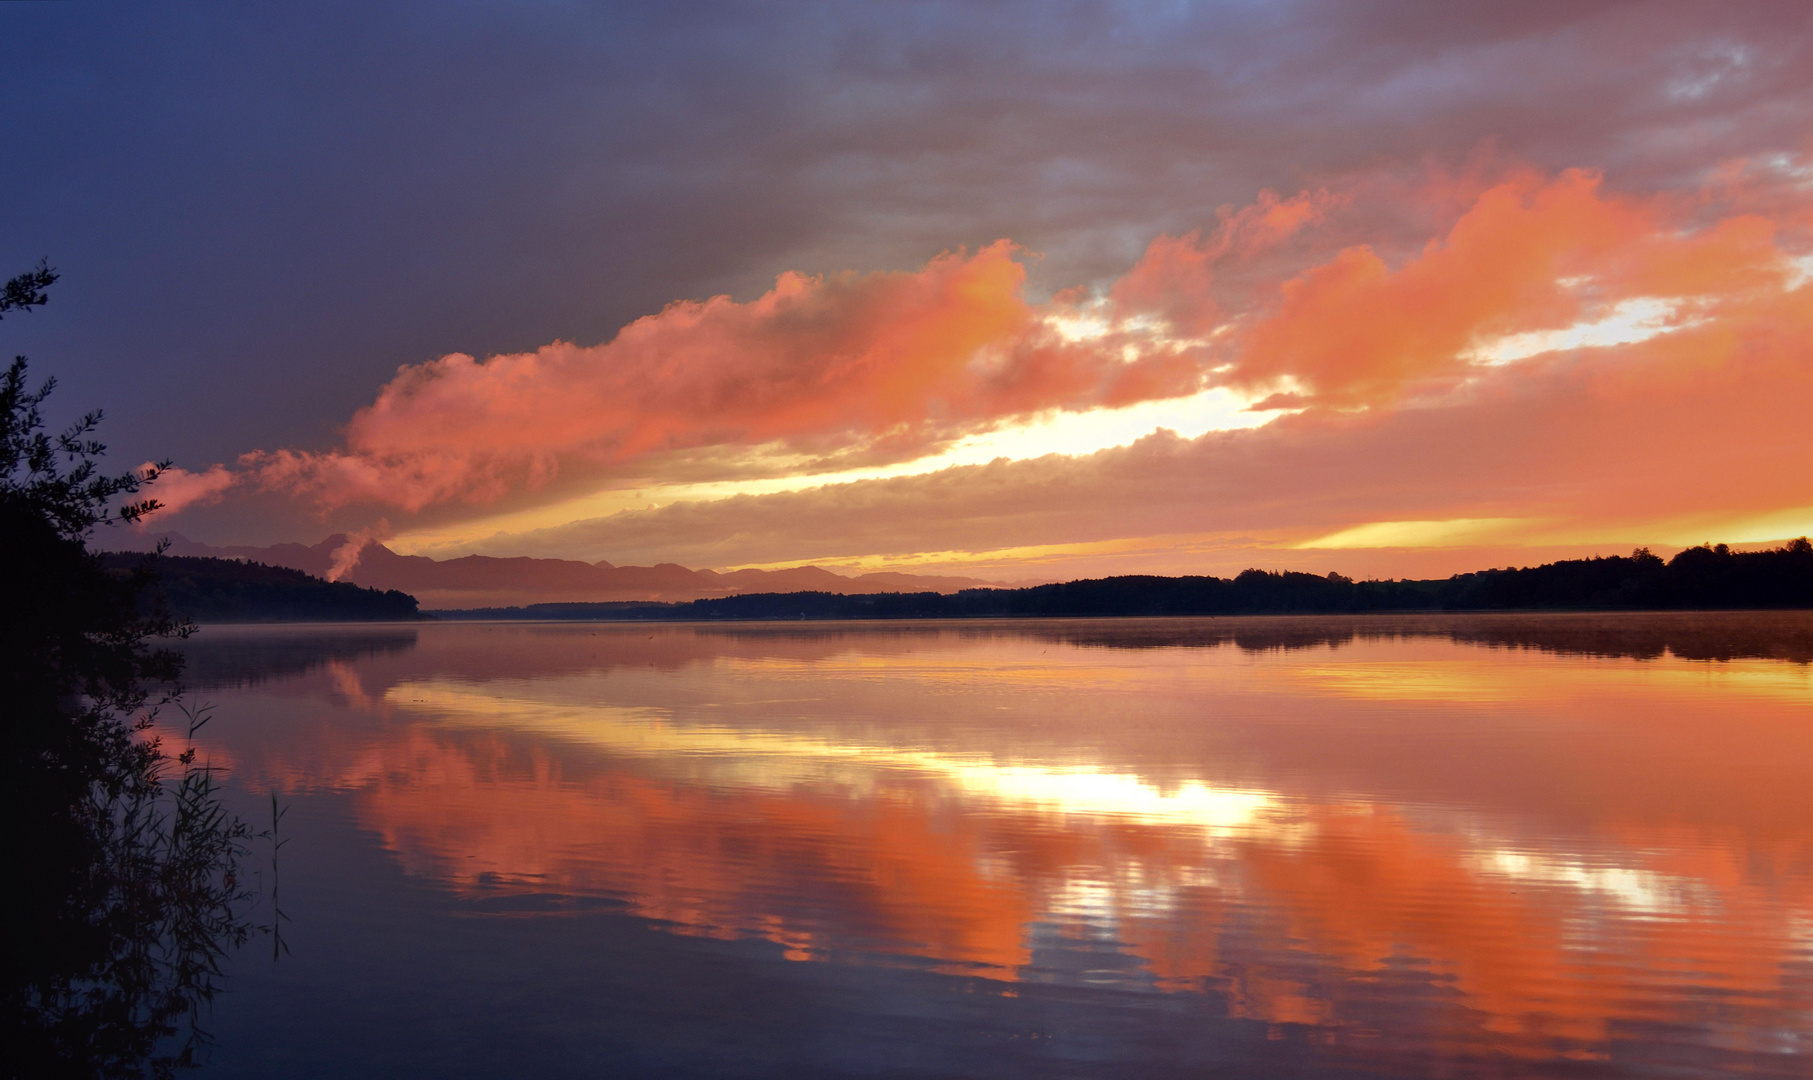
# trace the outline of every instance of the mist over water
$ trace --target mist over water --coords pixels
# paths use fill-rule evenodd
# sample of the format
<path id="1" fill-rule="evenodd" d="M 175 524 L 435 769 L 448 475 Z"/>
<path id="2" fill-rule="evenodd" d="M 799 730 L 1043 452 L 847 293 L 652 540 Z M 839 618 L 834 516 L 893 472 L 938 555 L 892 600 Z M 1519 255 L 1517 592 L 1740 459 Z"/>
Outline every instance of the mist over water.
<path id="1" fill-rule="evenodd" d="M 1806 1076 L 1813 1066 L 1813 741 L 1813 615 L 1515 616 L 841 624 L 467 624 L 376 627 L 209 627 L 188 643 L 191 679 L 218 708 L 203 743 L 247 805 L 288 805 L 282 872 L 286 957 L 238 956 L 213 1019 L 216 1074 L 472 1076 L 559 1075 L 1335 1075 Z"/>

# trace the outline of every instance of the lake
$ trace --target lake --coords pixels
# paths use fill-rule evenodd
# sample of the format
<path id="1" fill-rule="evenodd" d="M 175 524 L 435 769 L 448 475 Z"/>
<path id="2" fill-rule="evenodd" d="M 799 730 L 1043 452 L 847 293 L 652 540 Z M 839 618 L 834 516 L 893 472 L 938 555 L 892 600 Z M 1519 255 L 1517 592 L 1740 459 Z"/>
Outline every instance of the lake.
<path id="1" fill-rule="evenodd" d="M 233 957 L 207 1026 L 218 1041 L 204 1076 L 1580 1076 L 1813 1076 L 1813 614 L 1754 613 L 735 625 L 534 623 L 207 627 L 185 645 L 199 698 L 215 706 L 201 752 L 229 773 L 232 803 L 262 829 L 277 795 L 284 848 L 256 842 L 247 869 L 281 911 L 282 946 L 262 936 Z"/>

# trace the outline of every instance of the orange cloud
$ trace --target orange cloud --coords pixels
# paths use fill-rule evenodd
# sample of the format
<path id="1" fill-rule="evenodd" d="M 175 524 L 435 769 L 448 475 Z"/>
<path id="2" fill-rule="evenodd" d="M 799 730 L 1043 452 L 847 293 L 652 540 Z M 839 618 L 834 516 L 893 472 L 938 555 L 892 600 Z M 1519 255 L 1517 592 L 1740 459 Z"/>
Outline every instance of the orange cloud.
<path id="1" fill-rule="evenodd" d="M 679 303 L 627 326 L 609 343 L 587 347 L 558 341 L 536 351 L 478 360 L 462 353 L 403 368 L 347 426 L 344 449 L 323 454 L 289 449 L 246 454 L 239 463 L 263 489 L 303 493 L 327 509 L 354 503 L 392 505 L 411 512 L 446 501 L 489 503 L 515 490 L 539 488 L 565 469 L 598 470 L 663 452 L 776 445 L 807 456 L 857 452 L 879 461 L 911 460 L 960 435 L 1053 410 L 1078 411 L 1188 395 L 1200 389 L 1212 359 L 1200 340 L 1222 322 L 1212 267 L 1220 261 L 1250 259 L 1321 219 L 1344 198 L 1321 190 L 1284 199 L 1267 190 L 1248 208 L 1225 208 L 1213 233 L 1158 238 L 1103 306 L 1070 292 L 1043 306 L 1024 298 L 1025 271 L 1008 241 L 938 257 L 917 272 L 815 277 L 784 273 L 769 292 L 745 304 L 723 296 Z M 1087 336 L 1061 333 L 1061 321 L 1081 318 L 1100 328 Z"/>
<path id="2" fill-rule="evenodd" d="M 627 560 L 663 556 L 702 565 L 920 552 L 985 552 L 1030 545 L 1078 545 L 1121 538 L 1198 534 L 1303 541 L 1369 522 L 1531 518 L 1564 525 L 1585 542 L 1593 531 L 1636 531 L 1690 513 L 1735 518 L 1782 508 L 1813 507 L 1813 475 L 1796 465 L 1813 455 L 1813 434 L 1805 420 L 1813 389 L 1813 287 L 1730 301 L 1698 323 L 1638 343 L 1549 354 L 1475 371 L 1470 385 L 1441 404 L 1357 412 L 1315 411 L 1282 418 L 1261 428 L 1183 439 L 1164 433 L 1094 455 L 997 462 L 928 474 L 637 511 L 513 538 L 518 551 L 607 551 Z"/>
<path id="3" fill-rule="evenodd" d="M 1167 332 L 1186 338 L 1210 333 L 1225 316 L 1216 298 L 1214 265 L 1228 258 L 1249 259 L 1275 246 L 1306 227 L 1320 221 L 1347 199 L 1324 190 L 1281 199 L 1272 191 L 1262 191 L 1255 203 L 1238 211 L 1222 207 L 1220 226 L 1206 239 L 1200 229 L 1179 237 L 1161 236 L 1153 240 L 1135 266 L 1112 286 L 1109 297 L 1115 318 L 1124 322 L 1146 318 L 1159 319 Z"/>
<path id="4" fill-rule="evenodd" d="M 405 368 L 349 423 L 342 450 L 253 452 L 240 467 L 260 488 L 304 494 L 324 508 L 373 503 L 413 512 L 444 502 L 486 503 L 566 477 L 655 476 L 681 452 L 728 477 L 759 447 L 770 473 L 829 462 L 880 464 L 918 459 L 961 436 L 1058 410 L 1085 411 L 1229 388 L 1265 406 L 1309 409 L 1251 431 L 1214 432 L 1194 442 L 1159 438 L 1082 459 L 1054 458 L 620 515 L 532 538 L 538 553 L 665 559 L 720 565 L 919 551 L 973 551 L 1209 531 L 1305 540 L 1374 522 L 1543 519 L 1578 526 L 1813 506 L 1813 487 L 1779 463 L 1805 455 L 1813 324 L 1806 258 L 1813 196 L 1763 169 L 1734 165 L 1686 196 L 1615 194 L 1594 173 L 1515 171 L 1416 188 L 1352 186 L 1391 203 L 1364 221 L 1447 219 L 1433 240 L 1406 249 L 1399 235 L 1340 247 L 1323 233 L 1351 231 L 1352 192 L 1314 191 L 1223 212 L 1215 230 L 1156 238 L 1129 272 L 1099 295 L 1077 288 L 1033 304 L 1011 243 L 942 255 L 914 273 L 782 277 L 762 297 L 678 302 L 594 347 L 561 343 L 480 361 L 460 353 Z"/>
<path id="5" fill-rule="evenodd" d="M 1698 229 L 1673 217 L 1662 199 L 1634 200 L 1605 195 L 1598 176 L 1572 169 L 1551 180 L 1528 172 L 1485 190 L 1442 239 L 1396 270 L 1368 246 L 1350 247 L 1281 285 L 1281 303 L 1248 333 L 1225 382 L 1252 390 L 1283 384 L 1304 387 L 1290 399 L 1348 407 L 1388 402 L 1422 382 L 1446 388 L 1472 372 L 1471 350 L 1481 342 L 1523 333 L 1568 327 L 1636 297 L 1686 304 L 1682 317 L 1783 282 L 1785 255 L 1774 246 L 1774 223 L 1756 216 L 1735 216 Z"/>
<path id="6" fill-rule="evenodd" d="M 395 504 L 411 511 L 449 498 L 488 502 L 516 485 L 538 486 L 569 462 L 614 463 L 665 450 L 781 443 L 802 452 L 821 453 L 863 444 L 891 444 L 893 457 L 912 457 L 951 435 L 1012 416 L 1187 394 L 1200 385 L 1200 368 L 1173 348 L 1153 347 L 1131 359 L 1119 348 L 1064 340 L 1023 297 L 1024 272 L 1010 243 L 999 242 L 972 254 L 944 254 L 918 272 L 824 277 L 783 274 L 769 292 L 745 304 L 723 297 L 678 303 L 624 328 L 612 342 L 591 348 L 556 342 L 535 352 L 477 359 L 460 353 L 403 369 L 347 427 L 346 450 L 325 455 L 286 450 L 243 458 L 265 487 L 304 491 L 329 507 L 357 501 Z"/>

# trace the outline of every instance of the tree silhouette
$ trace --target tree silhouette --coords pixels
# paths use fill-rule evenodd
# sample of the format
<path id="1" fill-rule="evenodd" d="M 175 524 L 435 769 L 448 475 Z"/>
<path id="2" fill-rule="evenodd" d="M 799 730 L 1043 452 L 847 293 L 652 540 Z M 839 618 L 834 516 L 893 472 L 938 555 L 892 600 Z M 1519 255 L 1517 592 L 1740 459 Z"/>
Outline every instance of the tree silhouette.
<path id="1" fill-rule="evenodd" d="M 203 1038 L 196 1021 L 213 992 L 223 951 L 250 932 L 234 909 L 245 896 L 234 872 L 249 831 L 220 806 L 216 778 L 191 748 L 169 755 L 153 727 L 159 707 L 181 708 L 172 695 L 182 658 L 166 644 L 192 629 L 146 600 L 155 572 L 155 555 L 122 572 L 109 570 L 86 546 L 95 529 L 150 513 L 156 501 L 136 498 L 165 466 L 109 476 L 98 468 L 105 447 L 92 437 L 102 415 L 93 411 L 55 436 L 46 432 L 40 409 L 55 380 L 30 391 L 22 356 L 0 378 L 0 592 L 7 614 L 0 622 L 0 702 L 4 702 L 4 739 L 0 739 L 0 888 L 8 915 L 0 924 L 0 1061 L 6 1076 L 162 1076 L 194 1061 Z M 0 317 L 44 304 L 57 273 L 44 264 L 0 287 Z M 206 715 L 189 712 L 189 736 Z"/>

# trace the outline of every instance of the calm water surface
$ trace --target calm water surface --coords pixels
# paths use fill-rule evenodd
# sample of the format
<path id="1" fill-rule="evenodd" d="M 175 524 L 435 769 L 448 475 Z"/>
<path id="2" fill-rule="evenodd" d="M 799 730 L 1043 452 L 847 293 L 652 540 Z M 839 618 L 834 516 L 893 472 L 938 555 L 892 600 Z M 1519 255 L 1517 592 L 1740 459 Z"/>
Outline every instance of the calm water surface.
<path id="1" fill-rule="evenodd" d="M 247 815 L 268 819 L 271 792 L 287 807 L 278 881 L 288 953 L 273 961 L 268 939 L 237 955 L 209 1026 L 220 1041 L 209 1070 L 219 1076 L 1626 1076 L 1813 1075 L 1813 615 L 740 625 L 453 624 L 370 628 L 207 628 L 189 643 L 191 679 L 218 708 L 202 740 Z"/>

